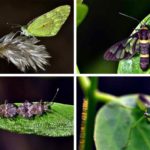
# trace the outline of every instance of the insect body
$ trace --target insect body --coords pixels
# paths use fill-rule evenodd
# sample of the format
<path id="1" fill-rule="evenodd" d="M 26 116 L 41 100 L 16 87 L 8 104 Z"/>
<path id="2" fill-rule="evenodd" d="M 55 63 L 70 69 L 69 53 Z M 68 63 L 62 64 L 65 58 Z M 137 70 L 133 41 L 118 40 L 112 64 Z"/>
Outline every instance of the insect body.
<path id="1" fill-rule="evenodd" d="M 149 121 L 150 115 L 150 100 L 146 97 L 144 96 L 146 95 L 140 94 L 139 97 L 140 100 L 145 107 L 145 113 L 144 114 L 148 119 Z"/>
<path id="2" fill-rule="evenodd" d="M 150 41 L 150 32 L 148 28 L 149 27 L 143 26 L 142 26 L 140 31 L 138 33 L 139 42 L 140 56 L 140 65 L 142 70 L 146 70 L 148 68 L 149 64 L 149 57 Z"/>
<path id="3" fill-rule="evenodd" d="M 34 103 L 31 103 L 27 101 L 24 102 L 24 103 L 17 108 L 17 113 L 18 115 L 26 118 L 30 118 L 34 116 L 39 116 L 47 112 L 49 112 L 50 106 L 49 108 L 50 104 L 47 102 L 42 102 L 42 101 Z"/>
<path id="4" fill-rule="evenodd" d="M 52 100 L 50 101 L 52 102 L 41 102 L 43 101 L 37 102 L 32 102 L 34 103 L 27 101 L 26 101 L 20 105 L 19 106 L 15 104 L 7 103 L 5 100 L 5 103 L 0 105 L 0 117 L 8 118 L 12 118 L 16 116 L 16 115 L 26 118 L 30 118 L 34 116 L 40 116 L 44 114 L 45 113 L 50 112 L 51 108 L 51 107 L 56 96 L 59 90 L 58 88 Z"/>
<path id="5" fill-rule="evenodd" d="M 50 107 L 52 103 L 44 102 L 35 102 L 33 103 L 26 101 L 24 103 L 18 106 L 17 105 L 5 102 L 5 103 L 0 105 L 0 117 L 8 118 L 12 118 L 16 116 L 17 115 L 18 115 L 25 118 L 30 118 L 34 116 L 40 116 L 44 114 L 45 113 L 50 111 L 51 107 Z"/>
<path id="6" fill-rule="evenodd" d="M 14 117 L 17 113 L 17 109 L 15 105 L 14 104 L 6 103 L 5 101 L 5 104 L 0 105 L 0 116 L 3 117 L 9 118 Z"/>
<path id="7" fill-rule="evenodd" d="M 145 22 L 146 23 L 141 23 L 134 31 L 129 38 L 126 39 L 118 42 L 112 46 L 106 51 L 104 55 L 104 59 L 109 60 L 115 61 L 125 59 L 129 59 L 133 57 L 134 55 L 139 54 L 140 54 L 140 66 L 143 71 L 148 69 L 149 65 L 149 59 L 150 41 L 150 29 L 147 23 L 149 21 L 150 17 L 150 15 Z"/>

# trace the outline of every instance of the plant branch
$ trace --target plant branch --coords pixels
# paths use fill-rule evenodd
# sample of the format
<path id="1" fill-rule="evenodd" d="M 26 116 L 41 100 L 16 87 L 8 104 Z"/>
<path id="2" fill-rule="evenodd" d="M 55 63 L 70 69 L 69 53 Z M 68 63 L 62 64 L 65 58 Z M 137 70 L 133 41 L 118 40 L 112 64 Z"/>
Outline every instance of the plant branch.
<path id="1" fill-rule="evenodd" d="M 93 137 L 94 129 L 94 124 L 96 111 L 95 107 L 96 109 L 96 100 L 94 94 L 96 90 L 98 85 L 98 81 L 97 77 L 92 77 L 91 80 L 91 85 L 89 89 L 87 94 L 89 95 L 87 95 L 88 101 L 87 117 L 85 132 L 86 133 L 85 136 L 85 141 L 84 150 L 91 150 L 93 146 L 93 138 L 90 137 Z"/>
<path id="2" fill-rule="evenodd" d="M 102 102 L 106 103 L 111 102 L 117 102 L 118 103 L 119 102 L 118 97 L 115 96 L 107 93 L 101 92 L 97 90 L 96 90 L 94 94 L 95 98 L 96 98 L 97 102 Z"/>
<path id="3" fill-rule="evenodd" d="M 94 96 L 97 102 L 102 102 L 106 103 L 111 102 L 119 102 L 117 97 L 113 95 L 106 93 L 100 91 L 96 89 L 94 92 Z M 86 97 L 88 90 L 89 92 L 90 85 L 91 87 L 91 82 L 89 78 L 84 76 L 79 76 L 81 77 L 78 77 L 79 82 L 82 89 Z"/>
<path id="4" fill-rule="evenodd" d="M 88 77 L 83 76 L 79 76 L 81 77 L 78 77 L 78 80 L 83 91 L 85 96 L 89 95 L 88 94 L 88 91 L 91 85 L 91 83 Z"/>

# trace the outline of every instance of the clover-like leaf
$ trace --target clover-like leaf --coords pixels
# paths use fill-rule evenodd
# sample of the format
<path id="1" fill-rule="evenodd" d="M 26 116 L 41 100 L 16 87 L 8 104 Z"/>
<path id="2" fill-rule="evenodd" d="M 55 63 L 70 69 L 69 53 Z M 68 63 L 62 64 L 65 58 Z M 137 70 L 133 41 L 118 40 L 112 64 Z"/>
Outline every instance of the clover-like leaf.
<path id="1" fill-rule="evenodd" d="M 109 103 L 105 105 L 98 111 L 96 119 L 95 128 L 95 132 L 94 136 L 96 147 L 97 150 L 145 150 L 149 150 L 150 148 L 149 136 L 150 134 L 150 125 L 147 120 L 147 119 L 143 117 L 143 111 L 137 108 L 136 106 L 137 96 L 126 96 L 122 98 L 119 99 L 123 102 L 122 104 L 114 103 Z M 142 116 L 143 118 L 142 120 L 138 122 Z"/>

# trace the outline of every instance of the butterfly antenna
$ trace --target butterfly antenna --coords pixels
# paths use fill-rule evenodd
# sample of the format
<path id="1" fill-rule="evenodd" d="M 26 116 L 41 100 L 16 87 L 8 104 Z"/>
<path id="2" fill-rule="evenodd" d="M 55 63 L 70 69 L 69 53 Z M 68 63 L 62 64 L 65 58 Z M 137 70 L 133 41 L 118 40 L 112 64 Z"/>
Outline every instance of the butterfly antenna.
<path id="1" fill-rule="evenodd" d="M 51 101 L 51 105 L 53 105 L 55 99 L 59 91 L 59 88 L 57 88 L 56 92 Z"/>
<path id="2" fill-rule="evenodd" d="M 140 22 L 137 18 L 127 15 L 123 13 L 119 12 L 119 14 L 126 17 L 134 20 L 138 22 L 139 23 Z"/>
<path id="3" fill-rule="evenodd" d="M 7 22 L 6 24 L 11 26 L 11 28 L 20 28 L 22 26 L 19 24 L 15 24 L 9 23 Z"/>

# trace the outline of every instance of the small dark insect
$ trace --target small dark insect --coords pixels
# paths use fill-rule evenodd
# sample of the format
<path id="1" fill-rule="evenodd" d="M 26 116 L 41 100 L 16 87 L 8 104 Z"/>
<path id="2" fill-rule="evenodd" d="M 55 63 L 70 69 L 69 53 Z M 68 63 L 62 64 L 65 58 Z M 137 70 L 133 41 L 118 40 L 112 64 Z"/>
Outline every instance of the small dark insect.
<path id="1" fill-rule="evenodd" d="M 149 59 L 150 41 L 150 28 L 146 23 L 144 24 L 142 24 L 138 30 L 133 34 L 127 38 L 123 40 L 118 42 L 112 46 L 106 51 L 104 55 L 104 59 L 107 60 L 115 61 L 123 59 L 128 59 L 132 58 L 135 54 L 139 53 L 140 55 L 140 66 L 143 71 L 147 70 L 149 66 Z M 131 18 L 139 22 L 136 18 L 131 17 L 121 13 L 121 15 L 123 15 L 127 17 Z"/>
<path id="2" fill-rule="evenodd" d="M 26 100 L 24 103 L 19 106 L 5 102 L 5 103 L 0 105 L 0 117 L 11 118 L 17 115 L 21 116 L 25 118 L 30 118 L 34 116 L 38 116 L 42 115 L 47 112 L 50 112 L 52 104 L 53 104 L 54 100 L 55 99 L 57 94 L 59 90 L 58 88 L 53 98 L 50 103 L 48 102 L 41 102 L 43 101 L 37 102 L 33 102 L 33 103 Z"/>
<path id="3" fill-rule="evenodd" d="M 144 104 L 146 109 L 144 115 L 148 118 L 150 118 L 150 100 L 142 94 L 141 95 L 140 93 L 139 98 L 143 104 Z"/>

